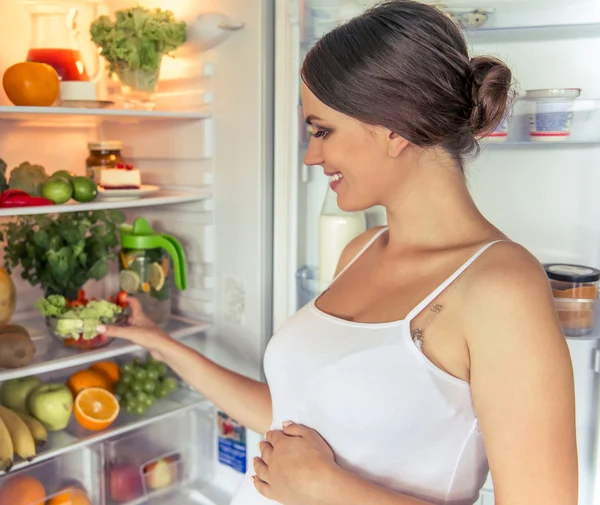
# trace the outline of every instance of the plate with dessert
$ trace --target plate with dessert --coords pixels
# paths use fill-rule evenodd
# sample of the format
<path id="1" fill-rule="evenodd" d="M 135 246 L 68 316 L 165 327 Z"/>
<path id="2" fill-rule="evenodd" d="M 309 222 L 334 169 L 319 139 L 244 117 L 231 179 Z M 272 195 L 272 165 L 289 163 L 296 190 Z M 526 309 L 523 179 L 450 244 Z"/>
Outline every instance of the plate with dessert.
<path id="1" fill-rule="evenodd" d="M 104 168 L 98 172 L 98 198 L 115 200 L 118 199 L 135 199 L 155 192 L 160 189 L 158 186 L 142 184 L 140 171 L 131 164 L 119 164 L 114 168 Z"/>

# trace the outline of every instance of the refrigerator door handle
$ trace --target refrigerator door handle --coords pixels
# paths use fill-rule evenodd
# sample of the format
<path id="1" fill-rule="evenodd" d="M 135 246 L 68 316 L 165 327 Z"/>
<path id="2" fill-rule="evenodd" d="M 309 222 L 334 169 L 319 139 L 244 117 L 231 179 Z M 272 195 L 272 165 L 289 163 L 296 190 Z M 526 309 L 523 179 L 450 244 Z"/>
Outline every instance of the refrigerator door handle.
<path id="1" fill-rule="evenodd" d="M 593 350 L 592 363 L 592 370 L 597 373 L 600 373 L 600 349 L 595 349 Z"/>
<path id="2" fill-rule="evenodd" d="M 228 22 L 222 21 L 224 22 L 219 23 L 218 27 L 223 30 L 230 31 L 236 31 L 242 29 L 246 25 L 242 22 Z"/>

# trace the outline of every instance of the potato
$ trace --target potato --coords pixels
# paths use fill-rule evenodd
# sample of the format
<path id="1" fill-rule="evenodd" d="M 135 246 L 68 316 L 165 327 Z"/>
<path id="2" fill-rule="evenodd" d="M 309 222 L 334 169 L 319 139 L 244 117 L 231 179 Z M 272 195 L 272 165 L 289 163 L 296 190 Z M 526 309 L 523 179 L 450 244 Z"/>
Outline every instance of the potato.
<path id="1" fill-rule="evenodd" d="M 31 363 L 36 351 L 35 346 L 30 337 L 26 329 L 17 325 L 4 325 L 0 327 L 0 367 L 7 368 L 18 368 L 26 366 Z"/>

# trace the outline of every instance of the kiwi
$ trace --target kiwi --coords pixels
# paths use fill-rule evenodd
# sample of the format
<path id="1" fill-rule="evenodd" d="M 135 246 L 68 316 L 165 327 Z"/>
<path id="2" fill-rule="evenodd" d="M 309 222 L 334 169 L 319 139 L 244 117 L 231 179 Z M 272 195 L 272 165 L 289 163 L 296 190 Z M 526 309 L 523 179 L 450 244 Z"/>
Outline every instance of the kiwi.
<path id="1" fill-rule="evenodd" d="M 26 329 L 21 326 L 15 325 L 4 325 L 0 327 L 0 367 L 7 368 L 20 368 L 26 366 L 31 363 L 36 351 L 35 346 L 30 337 Z"/>

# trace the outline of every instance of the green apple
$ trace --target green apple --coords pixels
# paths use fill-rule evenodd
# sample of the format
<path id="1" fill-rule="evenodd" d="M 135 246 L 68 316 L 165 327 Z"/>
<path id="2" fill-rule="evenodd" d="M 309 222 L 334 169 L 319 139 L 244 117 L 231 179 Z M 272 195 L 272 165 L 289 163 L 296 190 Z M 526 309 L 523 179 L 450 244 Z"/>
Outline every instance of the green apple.
<path id="1" fill-rule="evenodd" d="M 43 384 L 39 386 L 31 392 L 28 398 L 28 404 L 31 415 L 43 423 L 47 430 L 52 431 L 58 431 L 67 427 L 73 408 L 73 397 L 71 392 L 64 384 L 51 383 L 49 384 Z"/>
<path id="2" fill-rule="evenodd" d="M 31 391 L 41 385 L 42 381 L 38 378 L 34 376 L 27 377 L 8 380 L 3 382 L 0 388 L 0 403 L 6 407 L 28 414 L 29 412 L 27 406 L 27 398 Z"/>

